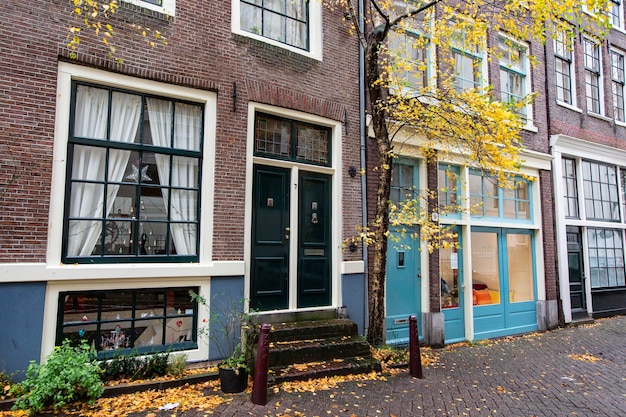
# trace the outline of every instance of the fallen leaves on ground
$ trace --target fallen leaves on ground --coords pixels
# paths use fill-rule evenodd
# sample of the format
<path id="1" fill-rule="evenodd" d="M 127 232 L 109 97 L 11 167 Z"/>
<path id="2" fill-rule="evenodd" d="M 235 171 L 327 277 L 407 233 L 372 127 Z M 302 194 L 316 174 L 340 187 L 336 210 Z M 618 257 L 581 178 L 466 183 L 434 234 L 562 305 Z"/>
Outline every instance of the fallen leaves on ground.
<path id="1" fill-rule="evenodd" d="M 588 353 L 583 353 L 585 354 L 572 354 L 566 355 L 570 358 L 576 360 L 587 362 L 597 362 L 602 360 L 603 359 Z"/>

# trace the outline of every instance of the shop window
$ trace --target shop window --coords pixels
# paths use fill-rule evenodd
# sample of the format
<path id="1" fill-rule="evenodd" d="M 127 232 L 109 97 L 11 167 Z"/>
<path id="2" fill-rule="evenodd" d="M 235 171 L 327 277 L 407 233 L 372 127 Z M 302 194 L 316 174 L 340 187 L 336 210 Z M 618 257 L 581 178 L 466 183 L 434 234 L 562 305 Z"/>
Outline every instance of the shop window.
<path id="1" fill-rule="evenodd" d="M 588 161 L 587 161 L 582 161 L 582 167 L 586 218 L 591 220 L 620 221 L 617 167 Z"/>
<path id="2" fill-rule="evenodd" d="M 67 263 L 172 261 L 187 262 L 198 260 L 198 245 L 200 186 L 204 109 L 202 105 L 105 87 L 73 82 L 68 153 L 63 260 Z"/>
<path id="3" fill-rule="evenodd" d="M 499 255 L 498 234 L 494 232 L 471 232 L 472 264 L 472 291 L 473 305 L 479 305 L 500 304 L 500 268 Z"/>
<path id="4" fill-rule="evenodd" d="M 262 114 L 257 114 L 255 120 L 254 152 L 256 156 L 262 156 L 328 166 L 330 165 L 330 144 L 331 130 L 328 128 Z"/>
<path id="5" fill-rule="evenodd" d="M 192 288 L 177 288 L 71 292 L 64 292 L 59 295 L 59 314 L 56 343 L 60 345 L 63 340 L 70 339 L 74 345 L 84 340 L 98 351 L 100 357 L 110 357 L 116 352 L 120 352 L 133 350 L 139 352 L 154 352 L 187 349 L 197 347 L 197 324 L 198 306 L 191 300 L 190 291 L 198 292 L 198 287 Z"/>
<path id="6" fill-rule="evenodd" d="M 494 178 L 482 176 L 479 172 L 470 171 L 469 187 L 472 215 L 493 218 L 528 221 L 532 219 L 531 212 L 531 186 L 530 181 L 520 178 L 511 179 L 509 184 L 505 187 L 499 187 L 497 182 Z"/>
<path id="7" fill-rule="evenodd" d="M 589 255 L 589 267 L 591 278 L 591 284 L 592 288 L 605 288 L 622 287 L 626 285 L 625 279 L 623 230 L 593 228 L 589 228 L 587 232 Z"/>
<path id="8" fill-rule="evenodd" d="M 509 302 L 521 302 L 534 300 L 533 272 L 532 243 L 530 234 L 508 233 L 506 236 L 508 269 L 508 290 Z"/>
<path id="9" fill-rule="evenodd" d="M 576 170 L 575 160 L 566 158 L 562 159 L 564 193 L 565 205 L 565 215 L 569 218 L 579 218 L 578 197 Z"/>
<path id="10" fill-rule="evenodd" d="M 440 164 L 438 170 L 438 202 L 440 213 L 440 215 L 451 216 L 460 216 L 461 202 L 459 198 L 460 186 L 460 171 L 458 166 L 448 166 Z"/>

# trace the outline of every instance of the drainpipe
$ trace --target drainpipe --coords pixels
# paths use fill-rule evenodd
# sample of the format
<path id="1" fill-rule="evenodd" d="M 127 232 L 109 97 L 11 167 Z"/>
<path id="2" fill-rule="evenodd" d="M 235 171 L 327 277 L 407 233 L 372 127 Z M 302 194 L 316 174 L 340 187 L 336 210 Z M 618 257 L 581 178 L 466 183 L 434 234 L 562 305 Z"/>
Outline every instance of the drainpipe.
<path id="1" fill-rule="evenodd" d="M 360 152 L 361 166 L 364 170 L 367 165 L 366 154 L 366 147 L 367 129 L 365 121 L 365 90 L 364 49 L 362 44 L 359 40 L 359 104 L 360 138 Z M 369 271 L 368 266 L 368 251 L 364 244 L 362 248 L 364 267 L 364 279 L 365 285 L 363 309 L 364 319 L 364 333 L 367 334 L 369 325 L 368 318 Z M 367 211 L 367 176 L 365 171 L 361 176 L 362 200 L 362 223 L 363 227 L 367 227 L 368 222 Z M 358 0 L 358 22 L 362 34 L 364 29 L 364 19 L 363 15 L 364 9 L 363 0 Z"/>

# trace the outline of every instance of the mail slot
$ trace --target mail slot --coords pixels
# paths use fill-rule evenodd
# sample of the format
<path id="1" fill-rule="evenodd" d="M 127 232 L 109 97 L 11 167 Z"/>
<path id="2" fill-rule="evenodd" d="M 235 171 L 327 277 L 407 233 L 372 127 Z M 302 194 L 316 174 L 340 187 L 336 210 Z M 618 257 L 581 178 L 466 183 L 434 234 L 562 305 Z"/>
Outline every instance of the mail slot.
<path id="1" fill-rule="evenodd" d="M 304 256 L 324 256 L 325 254 L 325 250 L 323 249 L 319 249 L 315 248 L 317 249 L 304 249 Z"/>
<path id="2" fill-rule="evenodd" d="M 394 320 L 394 324 L 404 324 L 409 323 L 409 318 L 404 318 L 406 319 L 396 319 Z"/>

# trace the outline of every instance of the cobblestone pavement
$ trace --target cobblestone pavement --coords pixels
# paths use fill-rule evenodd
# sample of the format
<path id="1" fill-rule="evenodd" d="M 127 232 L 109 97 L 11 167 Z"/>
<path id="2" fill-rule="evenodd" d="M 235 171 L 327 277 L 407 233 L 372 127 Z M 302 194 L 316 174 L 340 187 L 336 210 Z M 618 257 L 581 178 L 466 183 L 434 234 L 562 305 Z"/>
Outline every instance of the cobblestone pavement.
<path id="1" fill-rule="evenodd" d="M 212 415 L 225 416 L 321 416 L 361 417 L 370 416 L 573 416 L 626 416 L 626 317 L 621 317 L 598 320 L 593 324 L 556 330 L 545 334 L 536 334 L 440 350 L 439 364 L 424 368 L 424 379 L 412 379 L 406 371 L 384 380 L 341 383 L 337 389 L 312 393 L 275 393 L 270 389 L 267 406 L 252 405 L 249 394 L 236 395 L 231 403 L 220 405 Z M 186 417 L 206 415 L 206 413 L 182 413 Z"/>
<path id="2" fill-rule="evenodd" d="M 608 416 L 626 417 L 626 317 L 622 317 L 598 320 L 594 324 L 557 330 L 546 334 L 530 335 L 502 340 L 487 345 L 477 344 L 442 350 L 439 364 L 424 368 L 424 379 L 413 379 L 405 372 L 383 381 L 345 382 L 337 389 L 312 393 L 273 393 L 270 389 L 267 406 L 253 405 L 248 395 L 237 396 L 234 401 L 215 410 L 215 415 L 224 416 L 378 416 Z"/>

